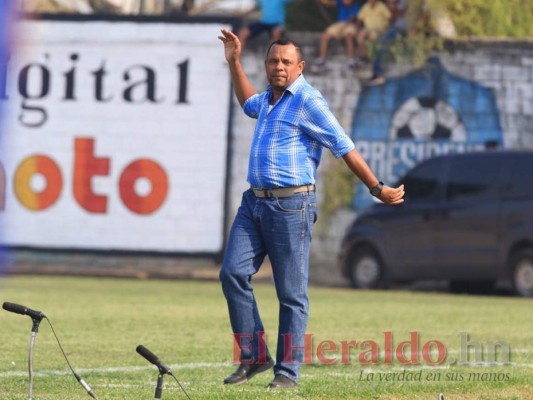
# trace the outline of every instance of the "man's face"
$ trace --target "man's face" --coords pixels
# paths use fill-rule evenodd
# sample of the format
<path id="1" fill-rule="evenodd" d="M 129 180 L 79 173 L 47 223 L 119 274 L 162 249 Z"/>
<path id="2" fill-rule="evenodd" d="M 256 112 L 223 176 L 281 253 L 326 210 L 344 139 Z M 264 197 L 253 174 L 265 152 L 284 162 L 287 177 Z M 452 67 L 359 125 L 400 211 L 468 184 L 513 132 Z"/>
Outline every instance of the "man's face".
<path id="1" fill-rule="evenodd" d="M 267 78 L 271 86 L 274 90 L 283 91 L 300 76 L 305 66 L 305 62 L 300 60 L 296 49 L 293 44 L 285 45 L 274 44 L 270 49 L 265 62 Z"/>

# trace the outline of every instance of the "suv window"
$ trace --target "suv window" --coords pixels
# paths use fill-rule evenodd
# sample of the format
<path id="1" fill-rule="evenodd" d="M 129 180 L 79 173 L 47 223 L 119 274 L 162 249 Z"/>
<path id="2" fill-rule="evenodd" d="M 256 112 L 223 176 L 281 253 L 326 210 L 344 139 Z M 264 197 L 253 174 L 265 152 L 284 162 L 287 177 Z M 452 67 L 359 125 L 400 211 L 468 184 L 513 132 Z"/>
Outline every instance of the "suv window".
<path id="1" fill-rule="evenodd" d="M 518 154 L 511 154 L 506 157 L 504 178 L 502 180 L 503 195 L 515 197 L 533 197 L 533 158 L 531 154 Z"/>
<path id="2" fill-rule="evenodd" d="M 501 166 L 500 158 L 483 155 L 470 155 L 467 157 L 452 157 L 450 161 L 450 166 L 448 174 L 448 181 L 446 187 L 446 199 L 453 202 L 460 201 L 472 201 L 486 198 L 495 193 L 495 190 L 498 185 Z"/>
<path id="3" fill-rule="evenodd" d="M 428 201 L 436 199 L 438 195 L 440 177 L 442 177 L 445 164 L 445 158 L 437 158 L 435 159 L 430 159 L 415 167 L 409 174 L 405 176 L 402 182 L 405 186 L 406 192 L 406 198 L 410 201 Z"/>

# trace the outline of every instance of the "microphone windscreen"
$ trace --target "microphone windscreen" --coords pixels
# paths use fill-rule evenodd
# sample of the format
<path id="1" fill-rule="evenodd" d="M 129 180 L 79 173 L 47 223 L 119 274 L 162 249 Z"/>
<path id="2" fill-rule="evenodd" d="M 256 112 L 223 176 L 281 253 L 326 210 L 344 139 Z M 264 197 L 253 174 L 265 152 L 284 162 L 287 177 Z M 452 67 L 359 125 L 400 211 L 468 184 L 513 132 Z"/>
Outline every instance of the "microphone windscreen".
<path id="1" fill-rule="evenodd" d="M 2 306 L 4 310 L 11 312 L 17 313 L 22 315 L 26 315 L 27 311 L 27 308 L 21 305 L 13 303 L 8 302 L 4 302 Z"/>
<path id="2" fill-rule="evenodd" d="M 137 352 L 152 364 L 158 365 L 160 362 L 157 356 L 156 356 L 146 348 L 142 345 L 138 345 L 136 349 Z"/>

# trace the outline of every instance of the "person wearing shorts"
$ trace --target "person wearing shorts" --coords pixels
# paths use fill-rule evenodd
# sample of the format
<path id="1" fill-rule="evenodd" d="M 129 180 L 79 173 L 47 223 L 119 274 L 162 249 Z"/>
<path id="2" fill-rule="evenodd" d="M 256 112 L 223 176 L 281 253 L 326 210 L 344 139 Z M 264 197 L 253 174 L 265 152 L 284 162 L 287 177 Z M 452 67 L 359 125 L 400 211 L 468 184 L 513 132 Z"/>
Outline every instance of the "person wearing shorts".
<path id="1" fill-rule="evenodd" d="M 255 21 L 244 27 L 239 30 L 238 36 L 243 47 L 247 39 L 255 38 L 263 32 L 267 32 L 271 41 L 279 40 L 282 36 L 285 22 L 285 5 L 293 0 L 259 0 L 258 4 L 261 10 L 261 16 L 259 21 Z"/>
<path id="2" fill-rule="evenodd" d="M 355 58 L 355 39 L 357 34 L 356 19 L 360 9 L 360 1 L 356 0 L 337 0 L 336 2 L 338 11 L 337 16 L 337 21 L 326 28 L 320 38 L 319 55 L 315 62 L 315 66 L 322 67 L 326 64 L 328 46 L 331 39 L 341 40 L 345 41 L 349 67 L 355 67 L 356 63 Z"/>

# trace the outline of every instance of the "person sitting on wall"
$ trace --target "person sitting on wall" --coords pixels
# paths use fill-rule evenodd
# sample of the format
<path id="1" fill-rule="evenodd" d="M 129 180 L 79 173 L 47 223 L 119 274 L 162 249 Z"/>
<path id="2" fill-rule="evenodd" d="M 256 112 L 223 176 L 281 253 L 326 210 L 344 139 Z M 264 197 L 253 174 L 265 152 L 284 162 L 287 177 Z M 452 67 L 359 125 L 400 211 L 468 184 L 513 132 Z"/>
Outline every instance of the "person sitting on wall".
<path id="1" fill-rule="evenodd" d="M 331 39 L 344 40 L 346 46 L 348 61 L 348 65 L 351 69 L 356 66 L 355 53 L 355 40 L 357 32 L 357 28 L 355 24 L 359 11 L 364 0 L 336 0 L 337 12 L 337 21 L 328 26 L 322 34 L 320 39 L 319 56 L 315 62 L 315 66 L 321 68 L 325 66 L 327 56 L 328 46 Z M 325 5 L 329 5 L 333 3 L 331 0 L 320 0 Z"/>
<path id="2" fill-rule="evenodd" d="M 370 61 L 368 55 L 367 41 L 376 42 L 378 39 L 390 25 L 392 14 L 388 7 L 381 0 L 368 0 L 368 2 L 364 4 L 359 13 L 357 18 L 358 28 L 357 39 L 358 49 L 358 53 L 361 63 L 365 64 Z"/>
<path id="3" fill-rule="evenodd" d="M 261 15 L 260 19 L 245 26 L 238 31 L 238 36 L 243 48 L 247 40 L 255 37 L 264 32 L 268 32 L 271 41 L 275 41 L 279 39 L 283 36 L 285 20 L 285 5 L 293 0 L 258 0 L 257 3 L 258 7 L 261 11 Z"/>
<path id="4" fill-rule="evenodd" d="M 375 57 L 372 64 L 372 76 L 367 83 L 369 85 L 378 85 L 385 82 L 383 62 L 383 57 L 385 52 L 388 48 L 393 40 L 399 36 L 405 36 L 407 33 L 407 0 L 387 0 L 387 5 L 392 13 L 392 21 L 390 26 L 379 38 Z"/>

